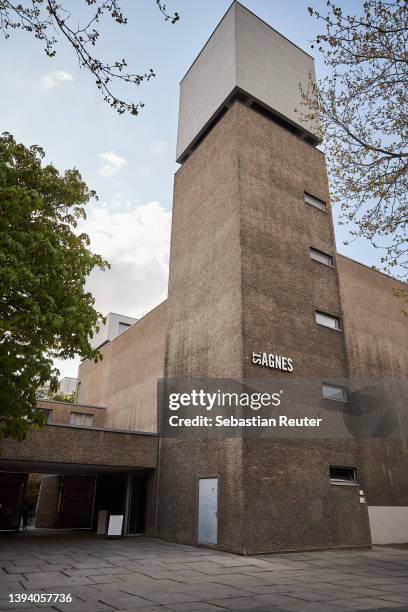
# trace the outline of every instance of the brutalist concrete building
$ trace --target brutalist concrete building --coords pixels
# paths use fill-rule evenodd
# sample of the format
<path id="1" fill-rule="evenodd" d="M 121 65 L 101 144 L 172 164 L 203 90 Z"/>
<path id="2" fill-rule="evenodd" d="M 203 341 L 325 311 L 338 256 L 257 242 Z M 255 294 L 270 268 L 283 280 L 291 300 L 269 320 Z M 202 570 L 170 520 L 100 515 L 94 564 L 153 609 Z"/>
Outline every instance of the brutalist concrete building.
<path id="1" fill-rule="evenodd" d="M 408 442 L 406 426 L 407 395 L 403 391 L 408 372 L 408 326 L 401 302 L 393 291 L 404 286 L 393 279 L 336 253 L 324 154 L 319 149 L 319 126 L 302 116 L 299 83 L 305 91 L 314 75 L 313 59 L 237 2 L 233 3 L 181 82 L 177 159 L 181 165 L 175 177 L 168 299 L 102 347 L 102 362 L 85 362 L 79 367 L 77 404 L 70 408 L 54 403 L 39 406 L 57 415 L 69 411 L 99 419 L 98 424 L 80 417 L 57 423 L 53 418 L 43 430 L 32 433 L 23 445 L 7 441 L 0 465 L 3 480 L 20 478 L 20 493 L 13 494 L 18 506 L 27 473 L 57 474 L 61 481 L 59 509 L 52 526 L 76 526 L 81 515 L 81 525 L 97 529 L 98 512 L 123 515 L 123 535 L 141 533 L 181 543 L 207 545 L 244 554 L 297 550 L 369 546 L 376 543 L 408 542 Z M 315 408 L 332 426 L 331 435 L 320 438 L 280 436 L 265 439 L 242 435 L 203 439 L 159 435 L 157 417 L 157 380 L 184 379 L 241 379 L 315 381 L 322 393 Z M 358 416 L 376 412 L 376 426 L 358 434 L 347 424 Z M 372 389 L 383 382 L 398 390 L 390 403 Z M 86 516 L 72 501 L 86 490 L 90 499 Z M 268 356 L 286 356 L 275 361 Z"/>

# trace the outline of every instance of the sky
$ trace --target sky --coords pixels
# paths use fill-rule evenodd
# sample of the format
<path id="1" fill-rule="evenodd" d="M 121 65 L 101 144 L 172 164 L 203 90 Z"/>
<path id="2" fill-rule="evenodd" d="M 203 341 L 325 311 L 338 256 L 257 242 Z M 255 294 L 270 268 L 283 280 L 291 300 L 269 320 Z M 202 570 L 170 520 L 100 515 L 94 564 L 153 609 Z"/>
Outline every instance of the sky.
<path id="1" fill-rule="evenodd" d="M 132 72 L 144 73 L 152 67 L 157 77 L 138 87 L 130 85 L 119 91 L 131 101 L 142 101 L 145 105 L 138 116 L 119 115 L 104 102 L 90 75 L 80 68 L 73 50 L 61 40 L 54 58 L 48 58 L 42 49 L 41 42 L 26 33 L 14 31 L 7 41 L 0 35 L 0 132 L 9 131 L 26 146 L 37 144 L 44 148 L 47 162 L 51 162 L 61 171 L 74 167 L 78 168 L 89 187 L 97 190 L 98 200 L 87 206 L 87 218 L 82 227 L 91 236 L 91 249 L 111 261 L 110 272 L 93 272 L 86 285 L 95 297 L 97 310 L 105 314 L 111 311 L 139 318 L 166 298 L 172 200 L 173 176 L 179 165 L 175 162 L 179 82 L 230 5 L 230 0 L 166 0 L 168 13 L 179 12 L 181 19 L 174 25 L 164 21 L 153 0 L 122 0 L 122 9 L 129 22 L 123 27 L 107 16 L 101 24 L 96 53 L 107 60 L 126 59 Z M 318 51 L 311 48 L 311 42 L 319 30 L 319 25 L 307 12 L 309 4 L 324 12 L 326 0 L 241 0 L 243 4 L 285 36 L 315 57 L 317 78 L 324 78 L 325 67 Z M 337 251 L 369 265 L 379 265 L 379 254 L 363 239 L 346 246 L 342 243 L 348 237 L 348 229 L 338 225 L 336 208 L 334 210 Z M 88 16 L 84 0 L 70 0 L 65 4 L 80 21 Z M 62 376 L 76 376 L 79 359 L 56 363 Z M 352 11 L 356 4 L 354 0 L 344 0 L 340 5 Z"/>

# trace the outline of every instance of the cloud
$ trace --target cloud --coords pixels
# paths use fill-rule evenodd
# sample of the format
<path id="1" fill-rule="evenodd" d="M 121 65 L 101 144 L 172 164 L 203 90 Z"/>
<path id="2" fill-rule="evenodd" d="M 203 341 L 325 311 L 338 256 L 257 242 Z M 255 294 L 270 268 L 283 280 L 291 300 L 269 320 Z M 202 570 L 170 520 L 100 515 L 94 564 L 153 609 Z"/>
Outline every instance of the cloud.
<path id="1" fill-rule="evenodd" d="M 150 146 L 153 153 L 156 154 L 160 154 L 166 151 L 167 149 L 167 142 L 163 141 L 154 141 L 156 142 L 152 142 Z"/>
<path id="2" fill-rule="evenodd" d="M 128 162 L 124 159 L 111 151 L 109 152 L 104 152 L 99 155 L 107 164 L 102 165 L 99 170 L 99 174 L 103 176 L 111 176 L 116 173 L 119 169 Z"/>
<path id="3" fill-rule="evenodd" d="M 99 206 L 92 209 L 87 219 L 80 229 L 89 235 L 93 252 L 99 253 L 111 263 L 111 269 L 104 272 L 97 270 L 92 273 L 86 286 L 95 297 L 97 309 L 104 314 L 111 311 L 140 318 L 166 298 L 167 290 L 171 213 L 163 208 L 157 201 L 144 204 L 134 202 L 123 203 L 121 210 Z"/>
<path id="4" fill-rule="evenodd" d="M 56 86 L 60 83 L 66 81 L 74 81 L 73 76 L 69 73 L 63 70 L 54 71 L 47 74 L 42 77 L 42 81 L 43 85 L 46 89 L 50 89 Z"/>

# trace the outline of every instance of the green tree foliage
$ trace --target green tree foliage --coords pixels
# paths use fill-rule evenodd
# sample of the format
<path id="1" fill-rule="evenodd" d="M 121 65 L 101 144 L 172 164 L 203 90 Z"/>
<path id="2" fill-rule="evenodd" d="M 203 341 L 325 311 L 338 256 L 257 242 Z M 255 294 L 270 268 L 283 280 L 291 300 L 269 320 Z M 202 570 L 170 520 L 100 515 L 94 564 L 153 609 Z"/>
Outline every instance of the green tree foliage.
<path id="1" fill-rule="evenodd" d="M 408 209 L 408 3 L 404 0 L 368 0 L 363 3 L 357 2 L 353 6 L 356 13 L 348 14 L 332 1 L 327 1 L 327 14 L 322 14 L 312 8 L 308 12 L 322 23 L 323 31 L 314 42 L 322 53 L 330 74 L 315 89 L 316 99 L 307 92 L 303 92 L 303 98 L 308 108 L 309 117 L 319 115 L 323 126 L 333 200 L 341 205 L 341 223 L 353 223 L 352 238 L 364 237 L 383 252 L 381 259 L 384 271 L 391 271 L 403 279 L 408 277 L 408 245 L 407 241 Z"/>
<path id="2" fill-rule="evenodd" d="M 69 403 L 74 403 L 75 401 L 75 392 L 73 392 L 69 394 L 60 392 L 55 392 L 50 399 L 57 401 Z"/>
<path id="3" fill-rule="evenodd" d="M 13 31 L 20 30 L 31 34 L 43 44 L 45 53 L 50 57 L 55 57 L 58 42 L 62 40 L 69 44 L 75 53 L 80 66 L 92 76 L 105 101 L 120 114 L 127 112 L 136 116 L 140 108 L 144 106 L 143 102 L 136 103 L 127 101 L 115 94 L 113 84 L 122 82 L 139 86 L 143 81 L 148 81 L 155 76 L 153 69 L 137 74 L 128 71 L 128 64 L 124 58 L 107 62 L 99 57 L 95 50 L 100 34 L 99 25 L 104 16 L 110 16 L 116 24 L 127 25 L 127 19 L 120 6 L 119 0 L 82 0 L 88 12 L 84 20 L 80 18 L 78 7 L 76 12 L 72 2 L 55 0 L 0 0 L 0 30 L 7 40 Z M 165 4 L 158 0 L 154 0 L 164 19 L 174 24 L 180 19 L 177 12 L 172 15 L 167 13 Z"/>
<path id="4" fill-rule="evenodd" d="M 5 133 L 0 138 L 0 437 L 23 439 L 31 425 L 40 426 L 45 422 L 43 416 L 34 410 L 36 402 L 36 390 L 47 384 L 52 392 L 57 390 L 59 372 L 53 366 L 52 358 L 69 359 L 79 354 L 83 357 L 98 359 L 99 355 L 89 345 L 89 337 L 101 316 L 94 308 L 94 298 L 84 288 L 87 277 L 94 268 L 104 269 L 108 264 L 99 256 L 89 250 L 89 237 L 77 229 L 77 220 L 85 217 L 84 205 L 95 195 L 82 180 L 78 170 L 67 170 L 62 176 L 53 165 L 42 166 L 43 150 L 37 146 L 27 147 L 16 143 L 11 134 Z"/>

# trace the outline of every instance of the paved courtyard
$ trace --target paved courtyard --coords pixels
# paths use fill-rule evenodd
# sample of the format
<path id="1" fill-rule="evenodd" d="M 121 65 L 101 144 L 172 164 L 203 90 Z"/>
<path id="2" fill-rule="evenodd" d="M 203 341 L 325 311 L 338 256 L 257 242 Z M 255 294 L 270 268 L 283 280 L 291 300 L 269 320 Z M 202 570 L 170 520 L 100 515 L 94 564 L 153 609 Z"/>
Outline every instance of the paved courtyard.
<path id="1" fill-rule="evenodd" d="M 408 548 L 381 547 L 360 551 L 298 553 L 250 557 L 241 556 L 140 538 L 109 540 L 89 534 L 59 533 L 51 535 L 16 535 L 0 536 L 0 610 L 44 608 L 48 610 L 87 612 L 122 610 L 161 612 L 170 611 L 200 611 L 253 610 L 277 612 L 336 612 L 352 610 L 408 611 Z M 8 603 L 8 593 L 72 594 L 72 603 Z"/>

